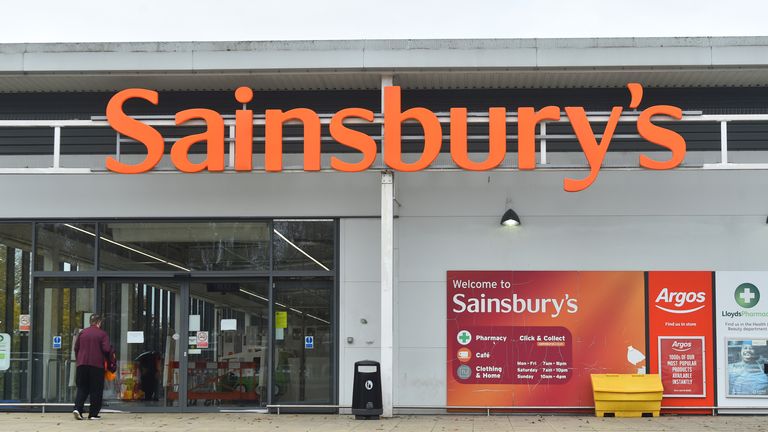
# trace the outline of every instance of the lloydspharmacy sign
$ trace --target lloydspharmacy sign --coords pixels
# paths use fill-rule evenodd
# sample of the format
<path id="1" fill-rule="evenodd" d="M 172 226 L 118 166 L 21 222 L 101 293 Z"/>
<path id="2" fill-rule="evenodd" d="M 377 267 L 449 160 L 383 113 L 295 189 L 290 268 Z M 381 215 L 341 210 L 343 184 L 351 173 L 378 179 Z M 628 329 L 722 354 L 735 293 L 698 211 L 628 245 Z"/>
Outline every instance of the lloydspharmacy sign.
<path id="1" fill-rule="evenodd" d="M 750 310 L 759 304 L 760 300 L 760 291 L 755 284 L 748 282 L 744 282 L 737 286 L 733 293 L 733 297 L 737 305 L 743 309 L 735 311 L 722 310 L 722 316 L 727 317 L 768 317 L 768 312 Z"/>

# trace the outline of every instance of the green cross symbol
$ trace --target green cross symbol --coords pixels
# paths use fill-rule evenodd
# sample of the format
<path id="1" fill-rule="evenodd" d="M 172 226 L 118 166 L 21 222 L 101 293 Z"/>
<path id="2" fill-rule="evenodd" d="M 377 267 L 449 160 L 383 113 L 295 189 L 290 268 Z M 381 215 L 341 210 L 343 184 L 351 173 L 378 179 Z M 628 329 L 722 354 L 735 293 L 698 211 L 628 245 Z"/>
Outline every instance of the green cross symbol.
<path id="1" fill-rule="evenodd" d="M 464 331 L 461 331 L 459 334 L 459 341 L 463 344 L 467 344 L 471 338 L 471 337 L 468 332 Z"/>
<path id="2" fill-rule="evenodd" d="M 736 288 L 734 295 L 736 301 L 738 305 L 744 308 L 751 308 L 758 304 L 760 297 L 760 293 L 758 289 L 754 284 L 748 283 L 742 283 Z"/>

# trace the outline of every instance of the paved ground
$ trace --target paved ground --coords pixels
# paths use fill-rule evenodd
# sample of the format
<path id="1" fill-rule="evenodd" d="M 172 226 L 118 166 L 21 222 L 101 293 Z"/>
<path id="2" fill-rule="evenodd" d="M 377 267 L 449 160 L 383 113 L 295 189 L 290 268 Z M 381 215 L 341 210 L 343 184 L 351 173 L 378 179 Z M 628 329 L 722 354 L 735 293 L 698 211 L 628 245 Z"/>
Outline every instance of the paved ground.
<path id="1" fill-rule="evenodd" d="M 0 431 L 52 431 L 57 432 L 116 431 L 151 431 L 174 432 L 180 431 L 249 432 L 270 431 L 288 432 L 301 431 L 336 432 L 341 431 L 443 432 L 456 431 L 489 432 L 512 431 L 675 431 L 685 432 L 716 431 L 742 432 L 753 431 L 768 431 L 768 416 L 667 416 L 656 418 L 626 419 L 555 415 L 465 416 L 446 415 L 442 416 L 421 415 L 417 416 L 402 416 L 380 421 L 356 421 L 351 416 L 334 415 L 202 414 L 105 414 L 102 421 L 75 421 L 70 413 L 27 414 L 13 413 L 0 413 Z"/>

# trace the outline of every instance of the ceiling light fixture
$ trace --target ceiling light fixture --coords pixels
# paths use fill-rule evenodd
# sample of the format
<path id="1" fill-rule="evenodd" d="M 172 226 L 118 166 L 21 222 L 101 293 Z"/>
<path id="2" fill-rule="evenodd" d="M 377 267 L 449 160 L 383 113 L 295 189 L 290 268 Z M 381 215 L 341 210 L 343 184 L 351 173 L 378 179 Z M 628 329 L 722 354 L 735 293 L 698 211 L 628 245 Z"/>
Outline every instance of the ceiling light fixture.
<path id="1" fill-rule="evenodd" d="M 500 224 L 504 226 L 519 226 L 521 223 L 520 219 L 516 212 L 510 208 L 508 208 L 501 218 Z"/>

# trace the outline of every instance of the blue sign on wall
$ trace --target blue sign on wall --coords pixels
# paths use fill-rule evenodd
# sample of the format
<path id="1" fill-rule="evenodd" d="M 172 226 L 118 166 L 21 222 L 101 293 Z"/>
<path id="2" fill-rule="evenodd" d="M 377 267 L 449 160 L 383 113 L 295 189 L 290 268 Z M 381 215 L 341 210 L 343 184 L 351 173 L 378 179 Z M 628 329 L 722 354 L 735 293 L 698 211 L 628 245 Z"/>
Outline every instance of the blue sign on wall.
<path id="1" fill-rule="evenodd" d="M 314 337 L 312 336 L 305 336 L 305 349 L 313 349 L 314 347 Z"/>
<path id="2" fill-rule="evenodd" d="M 60 336 L 54 336 L 53 339 L 53 349 L 61 349 L 62 345 L 62 337 Z"/>

